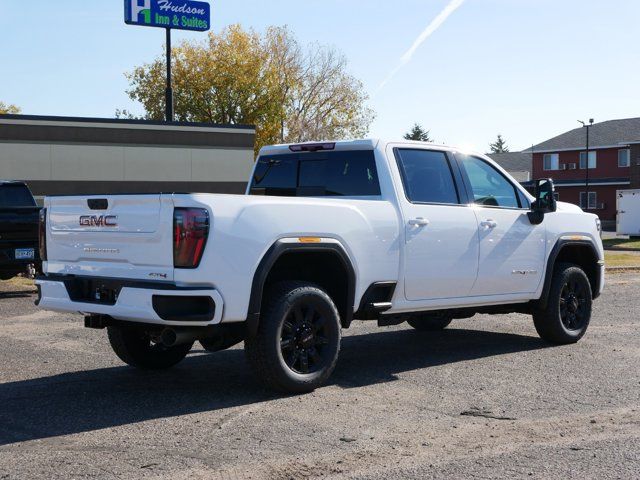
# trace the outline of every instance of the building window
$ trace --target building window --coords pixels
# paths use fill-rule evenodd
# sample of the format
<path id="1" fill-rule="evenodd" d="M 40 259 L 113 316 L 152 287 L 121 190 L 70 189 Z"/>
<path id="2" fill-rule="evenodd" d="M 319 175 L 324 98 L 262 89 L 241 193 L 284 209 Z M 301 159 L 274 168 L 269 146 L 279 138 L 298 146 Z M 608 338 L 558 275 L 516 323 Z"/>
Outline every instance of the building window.
<path id="1" fill-rule="evenodd" d="M 597 192 L 588 192 L 588 206 L 586 200 L 587 192 L 580 192 L 580 207 L 585 210 L 588 209 L 597 209 Z"/>
<path id="2" fill-rule="evenodd" d="M 559 154 L 555 153 L 557 154 L 545 154 L 543 160 L 543 169 L 546 170 L 559 170 Z"/>
<path id="3" fill-rule="evenodd" d="M 618 150 L 618 167 L 629 167 L 630 165 L 630 149 L 622 149 Z"/>
<path id="4" fill-rule="evenodd" d="M 593 169 L 596 168 L 597 151 L 589 151 L 589 169 Z M 579 167 L 581 169 L 585 169 L 586 167 L 586 152 L 580 152 L 580 156 Z"/>

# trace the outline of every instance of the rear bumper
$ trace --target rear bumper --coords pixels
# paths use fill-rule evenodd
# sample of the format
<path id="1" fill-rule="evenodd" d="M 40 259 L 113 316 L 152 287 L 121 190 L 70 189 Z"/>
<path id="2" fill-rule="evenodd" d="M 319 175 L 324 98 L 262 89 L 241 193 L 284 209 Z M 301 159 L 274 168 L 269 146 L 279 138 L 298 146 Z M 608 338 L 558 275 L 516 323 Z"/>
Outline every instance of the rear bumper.
<path id="1" fill-rule="evenodd" d="M 8 245 L 0 245 L 0 270 L 5 271 L 22 271 L 26 265 L 31 264 L 40 263 L 38 248 L 38 245 L 28 244 L 12 244 Z M 34 249 L 34 258 L 24 259 L 15 259 L 15 253 L 16 249 Z"/>
<path id="2" fill-rule="evenodd" d="M 213 325 L 221 322 L 224 307 L 222 298 L 217 290 L 209 288 L 180 287 L 169 284 L 154 284 L 135 282 L 123 282 L 119 288 L 117 295 L 112 303 L 105 303 L 72 299 L 73 294 L 66 280 L 44 276 L 37 279 L 38 297 L 36 303 L 40 308 L 62 312 L 106 315 L 118 320 L 138 322 L 169 326 L 202 326 Z M 82 277 L 81 280 L 100 282 L 102 279 L 93 279 Z M 109 279 L 111 286 L 115 280 Z"/>

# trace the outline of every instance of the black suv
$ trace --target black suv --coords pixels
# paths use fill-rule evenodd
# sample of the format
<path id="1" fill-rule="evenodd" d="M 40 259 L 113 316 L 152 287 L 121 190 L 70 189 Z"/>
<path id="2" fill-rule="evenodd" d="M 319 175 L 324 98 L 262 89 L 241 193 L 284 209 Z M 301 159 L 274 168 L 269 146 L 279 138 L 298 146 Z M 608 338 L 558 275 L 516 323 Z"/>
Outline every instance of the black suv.
<path id="1" fill-rule="evenodd" d="M 38 250 L 38 228 L 40 207 L 38 207 L 30 190 L 24 182 L 0 180 L 0 280 L 5 280 L 11 278 L 17 274 L 27 271 L 28 265 L 32 264 L 38 266 L 40 262 Z"/>

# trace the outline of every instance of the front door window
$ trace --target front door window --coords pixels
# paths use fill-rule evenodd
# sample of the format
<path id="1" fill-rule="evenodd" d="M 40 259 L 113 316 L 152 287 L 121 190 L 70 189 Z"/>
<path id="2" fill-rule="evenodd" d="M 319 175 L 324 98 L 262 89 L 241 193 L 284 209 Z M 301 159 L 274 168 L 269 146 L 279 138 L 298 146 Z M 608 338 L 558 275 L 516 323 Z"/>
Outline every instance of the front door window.
<path id="1" fill-rule="evenodd" d="M 520 202 L 516 189 L 512 183 L 497 170 L 492 166 L 480 158 L 466 155 L 459 155 L 462 164 L 472 191 L 472 195 L 474 203 L 484 206 L 497 207 L 520 208 Z"/>

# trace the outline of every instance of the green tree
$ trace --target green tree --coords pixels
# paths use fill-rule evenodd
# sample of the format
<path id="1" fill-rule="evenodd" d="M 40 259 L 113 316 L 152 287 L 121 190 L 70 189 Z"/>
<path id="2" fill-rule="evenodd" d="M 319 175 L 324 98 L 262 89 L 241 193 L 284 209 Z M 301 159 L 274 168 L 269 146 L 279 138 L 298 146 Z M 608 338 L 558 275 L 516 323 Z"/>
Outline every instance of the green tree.
<path id="1" fill-rule="evenodd" d="M 184 121 L 256 125 L 256 154 L 261 146 L 272 143 L 360 137 L 366 135 L 374 113 L 365 105 L 368 98 L 360 81 L 346 72 L 346 59 L 333 49 L 316 45 L 303 50 L 286 27 L 271 27 L 262 35 L 252 30 L 245 30 L 239 25 L 232 25 L 219 34 L 210 33 L 206 42 L 183 42 L 173 49 L 173 66 L 174 109 L 176 121 Z M 127 75 L 130 85 L 128 92 L 131 99 L 141 102 L 147 119 L 163 120 L 165 113 L 165 56 L 161 55 L 150 63 L 136 68 Z"/>
<path id="2" fill-rule="evenodd" d="M 6 104 L 0 101 L 0 114 L 17 114 L 21 113 L 21 109 L 18 107 L 14 105 L 10 104 Z"/>
<path id="3" fill-rule="evenodd" d="M 409 132 L 404 135 L 404 139 L 409 140 L 419 141 L 426 142 L 432 142 L 433 140 L 429 137 L 430 132 L 429 130 L 425 130 L 416 122 Z"/>
<path id="4" fill-rule="evenodd" d="M 509 152 L 509 148 L 506 143 L 506 141 L 502 138 L 501 134 L 498 134 L 495 142 L 491 143 L 490 144 L 491 153 L 505 153 Z"/>

